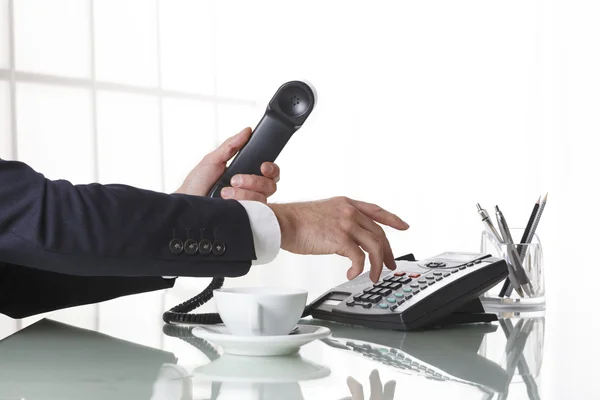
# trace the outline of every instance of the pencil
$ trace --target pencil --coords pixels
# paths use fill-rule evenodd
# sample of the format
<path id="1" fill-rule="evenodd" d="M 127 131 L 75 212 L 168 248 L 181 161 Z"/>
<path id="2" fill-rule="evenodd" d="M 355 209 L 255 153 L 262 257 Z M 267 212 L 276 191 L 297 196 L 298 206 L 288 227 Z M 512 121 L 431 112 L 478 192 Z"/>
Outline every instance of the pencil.
<path id="1" fill-rule="evenodd" d="M 526 242 L 524 242 L 528 244 L 532 242 L 534 236 L 543 213 L 545 207 L 547 202 L 548 192 L 541 203 L 535 219 L 529 232 L 528 235 Z"/>
<path id="2" fill-rule="evenodd" d="M 534 206 L 531 214 L 525 229 L 522 236 L 521 241 L 517 245 L 521 244 L 525 244 L 528 236 L 538 212 L 540 205 L 541 196 L 540 196 Z M 510 286 L 510 282 L 508 278 L 507 278 L 504 283 L 499 294 L 500 297 L 504 297 L 509 290 Z M 524 247 L 525 246 L 521 246 L 519 250 L 519 255 L 521 258 Z"/>
<path id="3" fill-rule="evenodd" d="M 547 202 L 548 193 L 546 193 L 546 194 L 540 205 L 533 223 L 531 228 L 524 244 L 530 244 L 532 241 L 543 213 L 545 207 Z M 507 293 L 509 297 L 512 291 L 512 288 L 509 287 Z"/>

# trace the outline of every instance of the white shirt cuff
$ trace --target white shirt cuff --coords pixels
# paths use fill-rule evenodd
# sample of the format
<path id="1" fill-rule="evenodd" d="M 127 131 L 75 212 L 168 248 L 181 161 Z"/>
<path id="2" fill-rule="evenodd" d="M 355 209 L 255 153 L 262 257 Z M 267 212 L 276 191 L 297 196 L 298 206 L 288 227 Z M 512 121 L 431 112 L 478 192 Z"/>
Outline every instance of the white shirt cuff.
<path id="1" fill-rule="evenodd" d="M 245 209 L 249 218 L 251 228 L 253 236 L 255 251 L 257 259 L 253 261 L 253 265 L 257 265 L 266 264 L 274 260 L 278 253 L 281 245 L 281 230 L 277 219 L 273 211 L 266 205 L 262 203 L 254 201 L 238 201 Z"/>

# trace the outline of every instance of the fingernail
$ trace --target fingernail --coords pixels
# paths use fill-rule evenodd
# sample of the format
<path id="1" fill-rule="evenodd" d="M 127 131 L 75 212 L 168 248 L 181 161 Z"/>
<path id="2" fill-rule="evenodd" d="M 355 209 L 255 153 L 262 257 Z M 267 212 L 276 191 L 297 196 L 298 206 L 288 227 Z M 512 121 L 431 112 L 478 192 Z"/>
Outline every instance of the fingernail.
<path id="1" fill-rule="evenodd" d="M 272 165 L 273 164 L 268 163 L 264 163 L 266 164 L 263 164 L 263 169 L 264 169 L 266 174 L 270 174 L 272 173 L 274 169 Z"/>
<path id="2" fill-rule="evenodd" d="M 234 195 L 234 191 L 233 188 L 229 187 L 226 187 L 221 190 L 221 194 L 222 198 L 226 199 L 231 197 Z"/>
<path id="3" fill-rule="evenodd" d="M 231 180 L 231 185 L 236 187 L 241 185 L 242 183 L 242 177 L 238 175 L 235 175 Z"/>

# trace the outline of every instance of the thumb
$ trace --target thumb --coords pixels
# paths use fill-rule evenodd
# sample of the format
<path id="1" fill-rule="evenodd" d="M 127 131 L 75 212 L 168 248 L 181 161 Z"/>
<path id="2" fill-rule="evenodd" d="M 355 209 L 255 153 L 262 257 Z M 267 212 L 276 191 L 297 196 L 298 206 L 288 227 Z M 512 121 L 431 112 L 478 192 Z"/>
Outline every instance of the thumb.
<path id="1" fill-rule="evenodd" d="M 205 157 L 204 161 L 214 164 L 225 164 L 246 144 L 250 137 L 252 132 L 251 128 L 247 127 L 237 134 L 229 138 L 216 149 Z"/>

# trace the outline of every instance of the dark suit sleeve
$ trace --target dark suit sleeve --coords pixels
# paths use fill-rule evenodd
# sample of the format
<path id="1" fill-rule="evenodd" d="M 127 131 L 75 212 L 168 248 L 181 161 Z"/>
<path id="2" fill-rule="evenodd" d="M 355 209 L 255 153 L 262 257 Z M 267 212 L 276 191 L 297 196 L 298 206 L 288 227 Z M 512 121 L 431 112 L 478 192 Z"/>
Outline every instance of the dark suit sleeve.
<path id="1" fill-rule="evenodd" d="M 251 228 L 245 209 L 236 201 L 181 195 L 169 195 L 122 185 L 73 185 L 66 181 L 50 181 L 23 163 L 0 160 L 0 262 L 62 274 L 84 276 L 179 276 L 220 277 L 239 276 L 247 273 L 255 256 Z M 174 254 L 169 247 L 169 242 L 174 238 L 200 240 L 202 230 L 205 239 L 222 241 L 227 248 L 222 255 Z"/>
<path id="2" fill-rule="evenodd" d="M 0 313 L 16 319 L 65 308 L 100 302 L 123 296 L 169 288 L 173 286 L 175 280 L 158 277 L 108 277 L 104 276 L 96 277 L 67 275 L 15 265 L 0 263 Z"/>

